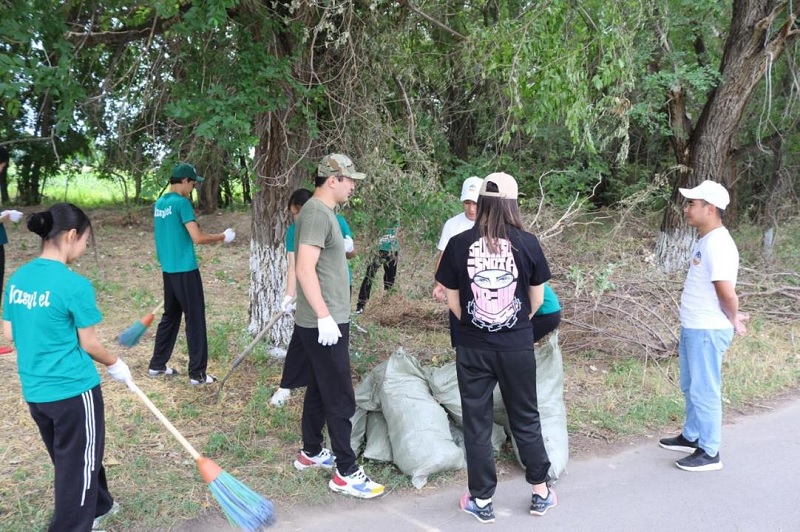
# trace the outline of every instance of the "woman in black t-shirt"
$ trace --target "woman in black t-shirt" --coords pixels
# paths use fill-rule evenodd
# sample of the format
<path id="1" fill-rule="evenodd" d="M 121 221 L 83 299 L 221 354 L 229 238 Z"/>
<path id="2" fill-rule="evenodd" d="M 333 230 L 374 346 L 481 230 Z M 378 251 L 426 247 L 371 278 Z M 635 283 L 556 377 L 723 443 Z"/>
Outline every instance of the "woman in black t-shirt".
<path id="1" fill-rule="evenodd" d="M 462 404 L 469 490 L 461 499 L 461 509 L 483 522 L 495 521 L 491 500 L 497 483 L 491 438 L 493 419 L 493 389 L 499 384 L 508 415 L 510 426 L 526 471 L 526 479 L 532 486 L 530 514 L 542 515 L 557 503 L 555 493 L 548 488 L 550 464 L 542 437 L 536 394 L 536 365 L 533 346 L 534 335 L 530 319 L 542 303 L 545 283 L 550 277 L 549 267 L 536 237 L 523 230 L 517 203 L 518 187 L 513 177 L 504 173 L 493 173 L 485 178 L 479 195 L 476 221 L 473 228 L 451 238 L 442 256 L 435 279 L 446 288 L 448 307 L 457 318 L 457 374 Z"/>

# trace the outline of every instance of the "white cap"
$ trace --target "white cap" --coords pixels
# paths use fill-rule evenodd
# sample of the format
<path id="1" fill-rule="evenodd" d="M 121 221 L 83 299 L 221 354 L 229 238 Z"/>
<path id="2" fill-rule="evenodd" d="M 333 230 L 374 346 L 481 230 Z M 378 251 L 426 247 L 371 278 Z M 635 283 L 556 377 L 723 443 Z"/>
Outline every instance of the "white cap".
<path id="1" fill-rule="evenodd" d="M 697 199 L 702 200 L 724 210 L 730 204 L 730 197 L 728 192 L 724 186 L 716 182 L 709 180 L 705 180 L 697 186 L 691 189 L 679 188 L 679 192 L 688 199 Z"/>
<path id="2" fill-rule="evenodd" d="M 482 179 L 476 176 L 473 176 L 466 179 L 462 185 L 461 202 L 468 201 L 472 201 L 477 203 L 479 194 L 483 181 Z"/>

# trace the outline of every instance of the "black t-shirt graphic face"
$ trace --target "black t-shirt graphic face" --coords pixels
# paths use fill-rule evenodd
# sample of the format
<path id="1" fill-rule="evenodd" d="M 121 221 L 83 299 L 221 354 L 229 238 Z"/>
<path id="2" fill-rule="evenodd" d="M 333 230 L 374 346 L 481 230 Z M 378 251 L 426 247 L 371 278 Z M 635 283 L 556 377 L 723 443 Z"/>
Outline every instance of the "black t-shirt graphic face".
<path id="1" fill-rule="evenodd" d="M 473 297 L 467 304 L 467 314 L 471 316 L 471 322 L 475 327 L 492 332 L 513 328 L 517 321 L 517 315 L 521 307 L 521 302 L 515 294 L 518 282 L 518 271 L 509 240 L 498 240 L 495 254 L 491 253 L 484 239 L 478 239 L 468 248 L 467 263 L 467 272 Z"/>
<path id="2" fill-rule="evenodd" d="M 533 331 L 528 316 L 530 312 L 529 287 L 542 284 L 550 278 L 550 270 L 537 239 L 534 235 L 509 226 L 508 231 L 509 240 L 500 239 L 495 244 L 495 253 L 491 252 L 486 241 L 481 238 L 476 227 L 451 238 L 443 254 L 436 278 L 446 288 L 458 290 L 461 309 L 461 316 L 456 336 L 458 345 L 491 349 L 529 349 L 533 343 Z"/>

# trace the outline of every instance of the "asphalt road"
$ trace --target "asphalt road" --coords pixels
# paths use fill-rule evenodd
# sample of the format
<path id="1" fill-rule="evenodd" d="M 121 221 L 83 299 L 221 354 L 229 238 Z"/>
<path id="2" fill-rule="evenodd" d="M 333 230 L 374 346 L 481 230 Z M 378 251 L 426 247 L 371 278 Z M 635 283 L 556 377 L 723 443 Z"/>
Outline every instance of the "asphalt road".
<path id="1" fill-rule="evenodd" d="M 529 488 L 521 475 L 501 481 L 494 498 L 495 524 L 482 524 L 458 508 L 458 500 L 464 488 L 425 490 L 416 495 L 394 496 L 390 494 L 379 500 L 360 501 L 342 497 L 342 501 L 328 506 L 312 508 L 278 508 L 278 522 L 269 530 L 282 531 L 341 531 L 378 532 L 435 531 L 508 530 L 616 532 L 620 531 L 675 532 L 752 531 L 757 532 L 800 531 L 800 400 L 794 400 L 766 413 L 740 418 L 724 427 L 721 454 L 724 470 L 716 472 L 686 472 L 675 468 L 674 461 L 685 455 L 658 447 L 656 439 L 611 456 L 570 461 L 567 471 L 555 485 L 559 505 L 540 518 L 528 514 Z"/>

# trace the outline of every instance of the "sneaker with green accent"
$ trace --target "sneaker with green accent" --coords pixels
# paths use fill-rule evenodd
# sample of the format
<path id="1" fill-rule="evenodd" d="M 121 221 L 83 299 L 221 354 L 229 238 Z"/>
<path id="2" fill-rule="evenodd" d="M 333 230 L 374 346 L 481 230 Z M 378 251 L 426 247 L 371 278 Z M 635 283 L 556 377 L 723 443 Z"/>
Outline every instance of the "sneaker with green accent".
<path id="1" fill-rule="evenodd" d="M 466 493 L 461 497 L 459 507 L 460 505 L 461 510 L 475 517 L 480 522 L 486 524 L 495 522 L 495 515 L 493 511 L 493 507 L 491 501 L 483 507 L 479 507 L 475 499 L 471 497 L 469 493 Z"/>
<path id="2" fill-rule="evenodd" d="M 384 486 L 371 480 L 364 471 L 363 467 L 359 467 L 354 473 L 345 476 L 340 474 L 336 467 L 333 478 L 329 483 L 329 488 L 333 491 L 349 495 L 357 498 L 370 499 L 382 495 L 385 490 Z"/>

